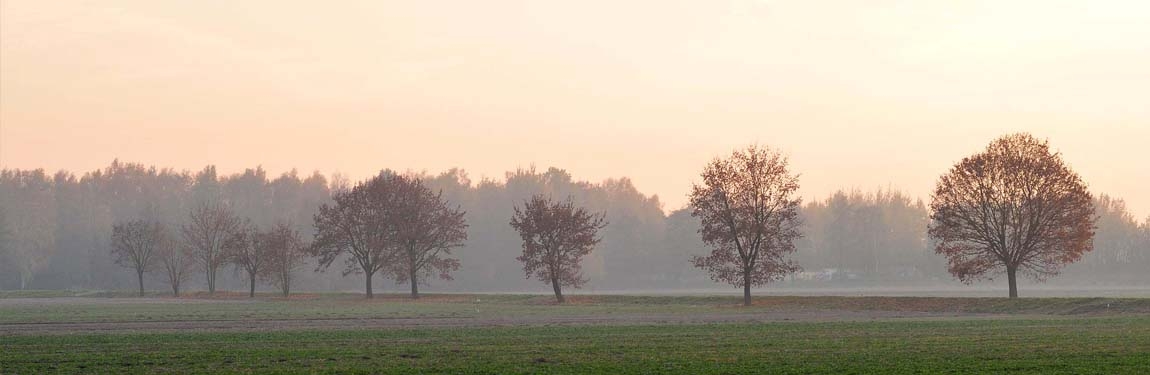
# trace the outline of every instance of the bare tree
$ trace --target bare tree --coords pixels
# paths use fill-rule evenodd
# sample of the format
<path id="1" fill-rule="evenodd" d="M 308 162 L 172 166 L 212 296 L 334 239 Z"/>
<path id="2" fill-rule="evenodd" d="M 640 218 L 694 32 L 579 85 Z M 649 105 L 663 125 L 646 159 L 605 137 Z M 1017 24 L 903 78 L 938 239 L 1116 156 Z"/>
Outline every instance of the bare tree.
<path id="1" fill-rule="evenodd" d="M 522 209 L 516 206 L 510 224 L 521 235 L 523 254 L 517 258 L 523 265 L 527 279 L 533 277 L 552 285 L 558 303 L 566 302 L 562 293 L 562 286 L 580 287 L 588 280 L 583 277 L 581 270 L 581 260 L 602 240 L 597 235 L 598 231 L 606 226 L 605 214 L 593 214 L 581 207 L 576 207 L 570 199 L 562 202 L 555 202 L 539 194 L 526 201 Z"/>
<path id="2" fill-rule="evenodd" d="M 269 247 L 262 243 L 266 238 L 255 225 L 245 219 L 234 232 L 230 235 L 225 243 L 225 255 L 230 262 L 246 273 L 249 279 L 249 298 L 254 298 L 256 282 L 260 275 L 266 273 L 270 258 L 268 254 Z"/>
<path id="3" fill-rule="evenodd" d="M 1010 298 L 1017 298 L 1017 272 L 1022 272 L 1039 281 L 1057 274 L 1063 265 L 1076 261 L 1091 250 L 1096 218 L 1092 197 L 1082 179 L 1066 166 L 1059 153 L 1051 151 L 1047 142 L 1039 140 L 1028 134 L 1012 134 L 993 141 L 984 152 L 965 158 L 940 179 L 932 196 L 929 235 L 937 241 L 936 252 L 946 256 L 951 274 L 966 283 L 1004 271 L 1008 278 Z"/>
<path id="4" fill-rule="evenodd" d="M 265 247 L 264 253 L 268 260 L 268 265 L 263 268 L 267 271 L 262 273 L 262 277 L 280 288 L 284 298 L 289 296 L 291 285 L 295 278 L 296 271 L 304 264 L 307 255 L 306 248 L 297 230 L 293 229 L 289 223 L 279 223 L 270 231 L 262 233 L 259 245 Z"/>
<path id="5" fill-rule="evenodd" d="M 704 243 L 712 248 L 710 255 L 693 257 L 692 262 L 696 267 L 707 270 L 714 281 L 744 287 L 744 306 L 751 306 L 751 287 L 764 285 L 799 270 L 798 266 L 785 256 L 795 251 L 794 241 L 801 237 L 799 213 L 801 198 L 795 196 L 799 187 L 797 176 L 789 173 L 787 157 L 768 148 L 751 145 L 744 150 L 735 150 L 728 159 L 715 158 L 702 172 L 703 185 L 694 185 L 689 196 L 693 216 L 699 217 L 701 226 L 699 230 Z"/>
<path id="6" fill-rule="evenodd" d="M 228 258 L 225 250 L 225 245 L 230 236 L 239 228 L 240 220 L 224 205 L 218 202 L 201 204 L 192 209 L 189 216 L 189 221 L 182 228 L 183 237 L 192 258 L 196 259 L 205 273 L 209 294 L 214 294 L 216 286 L 216 274 L 219 267 L 227 262 Z"/>
<path id="7" fill-rule="evenodd" d="M 467 238 L 467 225 L 464 217 L 465 213 L 457 207 L 449 207 L 441 193 L 434 192 L 419 179 L 414 177 L 397 176 L 392 179 L 396 193 L 390 205 L 389 216 L 395 231 L 395 262 L 390 270 L 398 283 L 410 283 L 412 299 L 419 298 L 418 285 L 437 271 L 441 279 L 451 280 L 450 272 L 458 269 L 460 264 L 457 259 L 448 258 L 453 248 L 464 246 L 464 242 Z"/>
<path id="8" fill-rule="evenodd" d="M 140 296 L 144 296 L 144 274 L 150 270 L 159 256 L 159 247 L 163 245 L 164 230 L 161 223 L 143 220 L 134 220 L 114 225 L 111 237 L 112 245 L 111 249 L 115 264 L 134 269 L 137 275 Z"/>
<path id="9" fill-rule="evenodd" d="M 161 266 L 160 268 L 173 292 L 173 296 L 178 297 L 182 283 L 190 277 L 196 265 L 195 259 L 190 256 L 188 251 L 163 227 L 160 244 L 157 248 L 157 256 Z"/>
<path id="10" fill-rule="evenodd" d="M 349 190 L 337 191 L 333 196 L 334 204 L 324 204 L 314 218 L 317 233 L 312 248 L 312 253 L 319 258 L 319 269 L 327 268 L 337 259 L 347 253 L 343 275 L 355 273 L 365 274 L 365 290 L 366 298 L 373 298 L 372 285 L 372 277 L 392 261 L 392 249 L 394 245 L 395 231 L 389 217 L 390 205 L 396 193 L 393 181 L 397 176 L 387 171 L 369 180 L 358 184 Z"/>

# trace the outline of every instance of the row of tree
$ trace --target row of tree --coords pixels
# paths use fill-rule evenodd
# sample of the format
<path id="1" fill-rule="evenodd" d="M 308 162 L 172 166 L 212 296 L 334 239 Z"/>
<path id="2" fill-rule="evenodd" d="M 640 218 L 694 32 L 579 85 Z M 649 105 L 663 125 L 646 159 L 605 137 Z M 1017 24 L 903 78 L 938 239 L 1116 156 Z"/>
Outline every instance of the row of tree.
<path id="1" fill-rule="evenodd" d="M 123 288 L 136 285 L 149 274 L 120 272 L 117 263 L 134 262 L 113 254 L 115 228 L 124 233 L 150 227 L 160 228 L 162 241 L 180 242 L 179 252 L 164 253 L 173 246 L 160 246 L 148 265 L 157 278 L 172 280 L 163 260 L 173 255 L 194 256 L 190 228 L 195 210 L 226 211 L 236 227 L 217 243 L 221 256 L 211 258 L 217 269 L 232 263 L 235 273 L 208 277 L 207 259 L 188 258 L 205 277 L 191 279 L 192 286 L 209 289 L 247 287 L 251 290 L 257 278 L 285 288 L 320 290 L 357 289 L 355 279 L 328 272 L 298 272 L 286 274 L 297 279 L 280 284 L 274 280 L 273 267 L 261 262 L 248 267 L 237 249 L 267 252 L 268 246 L 259 245 L 271 232 L 294 233 L 293 248 L 322 249 L 327 242 L 316 224 L 325 207 L 338 218 L 339 196 L 356 190 L 343 177 L 315 174 L 302 178 L 293 171 L 272 179 L 260 168 L 220 177 L 211 166 L 193 174 L 114 161 L 110 167 L 78 176 L 63 172 L 50 176 L 39 170 L 0 170 L 0 288 Z M 574 283 L 600 290 L 700 289 L 714 287 L 693 264 L 712 270 L 704 256 L 708 245 L 699 233 L 705 218 L 691 215 L 701 203 L 665 214 L 657 197 L 640 194 L 626 178 L 595 184 L 573 180 L 567 172 L 554 168 L 541 172 L 525 168 L 507 174 L 503 179 L 472 182 L 461 169 L 438 174 L 386 172 L 359 185 L 384 177 L 420 183 L 461 220 L 463 240 L 423 261 L 417 251 L 399 263 L 398 221 L 382 219 L 376 224 L 393 238 L 379 249 L 389 257 L 373 276 L 415 289 L 438 274 L 456 281 L 434 283 L 438 290 L 475 291 L 530 290 L 528 285 L 508 274 L 524 274 L 525 239 L 520 227 L 509 225 L 508 219 L 523 214 L 536 196 L 557 200 L 538 207 L 569 203 L 571 209 L 608 220 L 595 234 L 594 250 L 582 255 L 579 271 L 571 274 Z M 782 265 L 802 264 L 803 270 L 786 279 L 805 286 L 846 282 L 885 285 L 949 280 L 947 258 L 934 255 L 938 240 L 926 236 L 932 212 L 925 204 L 893 190 L 871 192 L 839 192 L 824 200 L 794 206 L 801 236 L 793 239 L 793 250 Z M 1098 217 L 1093 250 L 1063 271 L 1068 282 L 1145 283 L 1144 271 L 1150 263 L 1150 218 L 1141 224 L 1128 213 L 1120 200 L 1102 195 L 1091 201 Z M 299 259 L 292 270 L 321 269 L 333 263 L 354 260 L 350 252 L 327 246 L 331 260 L 317 253 Z"/>
<path id="2" fill-rule="evenodd" d="M 946 259 L 948 272 L 965 284 L 1006 274 L 1010 298 L 1018 298 L 1018 276 L 1022 274 L 1040 282 L 1058 274 L 1069 264 L 1077 262 L 1094 249 L 1094 239 L 1097 219 L 1095 201 L 1086 184 L 1045 141 L 1022 133 L 1008 135 L 995 140 L 982 152 L 964 158 L 940 178 L 931 197 L 927 234 L 934 243 L 934 251 Z M 779 280 L 801 269 L 789 256 L 796 251 L 796 241 L 802 236 L 798 176 L 789 170 L 787 157 L 764 147 L 751 146 L 743 150 L 736 150 L 727 158 L 715 158 L 702 172 L 702 183 L 694 185 L 690 197 L 691 214 L 700 219 L 699 233 L 711 252 L 705 256 L 694 256 L 692 261 L 696 267 L 705 269 L 715 281 L 744 287 L 744 305 L 751 305 L 751 288 Z M 878 227 L 861 231 L 873 238 Z"/>
<path id="3" fill-rule="evenodd" d="M 160 273 L 171 288 L 174 295 L 179 296 L 181 286 L 197 268 L 203 271 L 210 294 L 215 292 L 217 271 L 227 263 L 246 273 L 250 287 L 250 295 L 254 297 L 257 278 L 278 286 L 285 297 L 289 294 L 297 270 L 303 265 L 308 253 L 298 231 L 283 222 L 263 231 L 248 220 L 241 221 L 220 203 L 200 205 L 190 212 L 187 224 L 182 226 L 178 237 L 173 234 L 163 222 L 153 219 L 137 219 L 113 225 L 111 250 L 115 264 L 135 270 L 140 296 L 145 294 L 144 277 L 147 272 Z"/>
<path id="4" fill-rule="evenodd" d="M 452 250 L 463 246 L 467 238 L 467 226 L 463 211 L 444 200 L 441 192 L 434 192 L 417 177 L 385 172 L 348 190 L 335 191 L 332 204 L 323 204 L 315 216 L 316 237 L 310 246 L 304 246 L 298 232 L 282 222 L 264 232 L 248 219 L 241 219 L 221 202 L 204 203 L 191 209 L 179 239 L 173 239 L 162 222 L 155 219 L 137 219 L 114 225 L 111 232 L 113 262 L 135 270 L 140 296 L 145 294 L 144 274 L 154 270 L 164 275 L 176 296 L 195 263 L 203 273 L 209 294 L 215 293 L 217 270 L 229 262 L 246 274 L 249 284 L 249 296 L 254 298 L 257 278 L 268 281 L 278 286 L 286 298 L 297 270 L 307 256 L 317 256 L 319 268 L 327 268 L 341 258 L 345 264 L 343 275 L 354 273 L 364 275 L 366 297 L 372 299 L 374 277 L 377 273 L 390 276 L 399 284 L 410 284 L 412 298 L 419 298 L 418 286 L 434 274 L 445 280 L 452 280 L 451 273 L 460 268 L 459 260 L 450 257 Z M 510 223 L 523 239 L 523 254 L 518 259 L 529 277 L 534 275 L 552 286 L 560 303 L 564 301 L 561 288 L 567 286 L 579 287 L 586 281 L 581 272 L 582 259 L 600 240 L 597 232 L 605 226 L 603 215 L 593 215 L 569 201 L 557 203 L 538 194 L 516 211 Z"/>

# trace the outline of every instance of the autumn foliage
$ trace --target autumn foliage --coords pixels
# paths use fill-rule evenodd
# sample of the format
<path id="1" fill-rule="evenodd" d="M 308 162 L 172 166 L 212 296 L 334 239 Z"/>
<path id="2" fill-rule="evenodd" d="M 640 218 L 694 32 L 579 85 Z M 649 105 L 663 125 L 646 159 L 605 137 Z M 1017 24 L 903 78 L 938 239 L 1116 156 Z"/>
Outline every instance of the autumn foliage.
<path id="1" fill-rule="evenodd" d="M 394 264 L 388 269 L 397 282 L 410 284 L 412 298 L 419 298 L 418 286 L 434 274 L 444 280 L 453 280 L 450 273 L 459 269 L 460 260 L 449 257 L 454 248 L 462 247 L 467 238 L 467 227 L 464 211 L 457 206 L 451 206 L 443 197 L 442 192 L 436 192 L 424 185 L 420 179 L 399 176 L 394 179 L 395 195 L 388 214 L 392 217 L 391 221 L 394 232 Z"/>
<path id="2" fill-rule="evenodd" d="M 440 194 L 432 192 L 419 178 L 385 172 L 346 191 L 337 192 L 333 197 L 334 204 L 323 204 L 315 217 L 316 237 L 312 246 L 312 253 L 319 257 L 320 267 L 325 269 L 342 256 L 346 261 L 344 274 L 361 273 L 365 275 L 365 291 L 368 298 L 372 298 L 372 278 L 378 272 L 393 276 L 399 281 L 412 283 L 412 298 L 418 298 L 418 283 L 432 273 L 437 271 L 442 279 L 450 279 L 450 272 L 458 269 L 459 261 L 448 257 L 453 248 L 461 246 L 466 237 L 466 224 L 463 211 L 449 206 Z"/>
<path id="3" fill-rule="evenodd" d="M 782 155 L 765 147 L 751 146 L 743 150 L 737 150 L 725 159 L 716 158 L 702 172 L 703 183 L 694 185 L 689 197 L 693 215 L 701 220 L 700 233 L 705 244 L 713 249 L 707 256 L 696 256 L 691 260 L 694 265 L 707 271 L 713 280 L 744 287 L 744 305 L 751 305 L 750 287 L 764 285 L 799 270 L 799 266 L 785 257 L 795 251 L 794 241 L 801 237 L 799 213 L 801 199 L 795 196 L 799 187 L 796 176 L 788 172 L 788 159 Z"/>
<path id="4" fill-rule="evenodd" d="M 982 152 L 964 159 L 941 177 L 932 195 L 930 237 L 937 241 L 936 252 L 947 257 L 950 274 L 966 283 L 1006 272 L 1009 284 L 1009 297 L 1017 298 L 1017 276 L 1019 272 L 1038 280 L 1043 280 L 1058 273 L 1061 267 L 1078 260 L 1093 247 L 1095 212 L 1093 198 L 1082 179 L 1065 164 L 1059 153 L 1051 151 L 1048 143 L 1027 134 L 1013 134 L 995 140 Z"/>
<path id="5" fill-rule="evenodd" d="M 540 195 L 536 195 L 526 202 L 522 208 L 516 206 L 510 224 L 521 236 L 523 253 L 517 259 L 523 263 L 523 268 L 527 278 L 533 277 L 552 285 L 557 301 L 561 303 L 565 301 L 562 291 L 563 286 L 579 288 L 588 280 L 583 277 L 581 270 L 581 262 L 584 256 L 588 255 L 599 242 L 598 231 L 606 226 L 604 214 L 594 214 L 581 207 L 576 207 L 572 201 L 555 202 Z"/>

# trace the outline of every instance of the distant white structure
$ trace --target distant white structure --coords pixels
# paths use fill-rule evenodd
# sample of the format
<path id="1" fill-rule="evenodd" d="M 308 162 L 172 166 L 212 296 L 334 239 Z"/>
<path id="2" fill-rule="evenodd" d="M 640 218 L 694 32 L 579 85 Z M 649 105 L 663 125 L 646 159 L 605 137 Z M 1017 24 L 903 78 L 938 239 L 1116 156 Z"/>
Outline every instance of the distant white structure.
<path id="1" fill-rule="evenodd" d="M 819 271 L 803 271 L 793 274 L 793 280 L 810 281 L 829 281 L 834 279 L 835 275 L 839 273 L 839 270 L 834 268 L 826 268 Z"/>

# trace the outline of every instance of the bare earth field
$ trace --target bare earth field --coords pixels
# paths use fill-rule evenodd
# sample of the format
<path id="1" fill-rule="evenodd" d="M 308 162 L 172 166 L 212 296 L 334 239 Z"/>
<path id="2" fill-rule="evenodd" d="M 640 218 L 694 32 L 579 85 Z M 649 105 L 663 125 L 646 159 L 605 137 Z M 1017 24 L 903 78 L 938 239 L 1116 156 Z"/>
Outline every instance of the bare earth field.
<path id="1" fill-rule="evenodd" d="M 224 294 L 212 297 L 168 298 L 89 297 L 0 298 L 0 335 L 31 334 L 62 334 L 92 332 L 271 331 L 281 330 L 382 329 L 387 328 L 671 324 L 868 321 L 873 320 L 922 319 L 996 319 L 1150 314 L 1150 300 L 1139 299 L 1073 298 L 1007 300 L 998 298 L 859 297 L 809 297 L 781 296 L 759 297 L 751 308 L 742 307 L 737 297 L 572 296 L 567 304 L 555 305 L 549 296 L 517 295 L 430 295 L 415 301 L 401 295 L 383 295 L 371 300 L 351 295 L 303 295 L 288 299 L 263 297 L 254 299 Z"/>
<path id="2" fill-rule="evenodd" d="M 63 293 L 0 293 L 0 374 L 49 373 L 658 373 L 1147 373 L 1150 369 L 1150 298 L 1043 298 L 1012 300 L 1001 298 L 759 296 L 752 307 L 742 307 L 738 296 L 654 296 L 594 295 L 572 296 L 567 304 L 557 305 L 549 295 L 428 295 L 416 301 L 401 295 L 383 295 L 371 300 L 348 294 L 301 295 L 286 299 L 263 295 L 251 300 L 240 294 L 194 295 L 185 298 L 125 297 L 117 293 L 85 293 L 83 298 Z"/>

